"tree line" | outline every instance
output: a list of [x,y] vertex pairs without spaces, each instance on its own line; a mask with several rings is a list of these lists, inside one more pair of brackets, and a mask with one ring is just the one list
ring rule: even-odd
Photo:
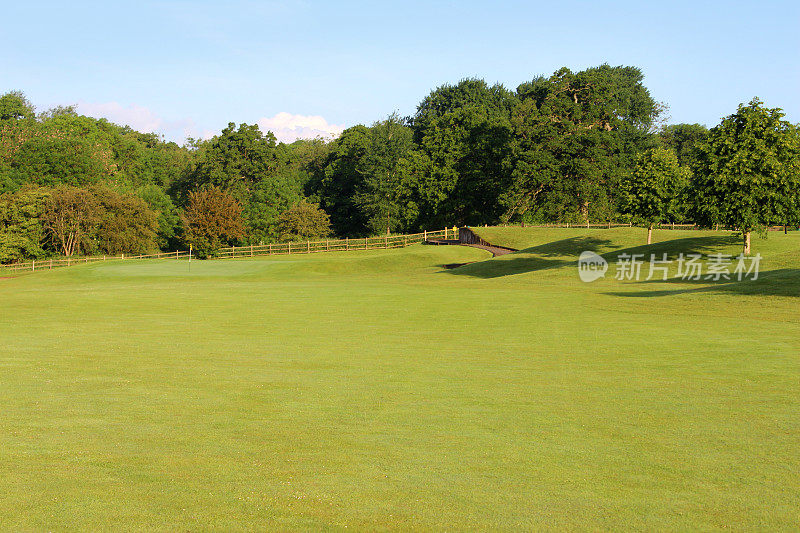
[[651,229],[663,222],[692,222],[707,226],[719,224],[740,229],[747,246],[750,232],[771,224],[800,224],[799,127],[784,120],[780,109],[767,108],[757,98],[743,105],[710,130],[699,124],[663,125],[666,107],[652,97],[638,68],[603,65],[575,73],[565,67],[548,76],[538,76],[513,90],[475,78],[440,86],[424,97],[411,117],[394,114],[372,124],[349,127],[334,141],[302,140],[286,145],[254,125],[232,123],[210,140],[189,139],[183,146],[98,119],[82,116],[69,106],[37,113],[20,91],[0,96],[0,262],[58,254],[139,252],[193,247],[208,256],[225,244],[252,244],[335,235],[352,237],[418,231],[432,227],[510,223],[635,221]]

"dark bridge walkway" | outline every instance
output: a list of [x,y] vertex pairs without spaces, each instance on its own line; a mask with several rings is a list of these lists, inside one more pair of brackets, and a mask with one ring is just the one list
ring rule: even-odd
[[465,226],[459,229],[459,239],[427,239],[424,243],[434,245],[463,245],[486,250],[493,254],[494,257],[507,254],[518,250],[517,249],[494,245],[486,241],[477,235],[470,229]]

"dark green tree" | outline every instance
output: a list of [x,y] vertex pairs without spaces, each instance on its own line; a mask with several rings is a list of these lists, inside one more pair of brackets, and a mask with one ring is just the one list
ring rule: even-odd
[[699,145],[708,137],[708,128],[700,124],[676,124],[666,126],[659,132],[658,136],[663,146],[670,148],[675,151],[679,164],[689,168],[693,167],[696,163],[698,155]]
[[516,96],[501,85],[488,86],[484,80],[466,79],[453,86],[444,85],[431,92],[420,104],[411,122],[419,153],[409,157],[405,165],[406,175],[414,177],[406,182],[414,188],[410,202],[418,208],[419,218],[417,226],[438,226],[456,224],[481,224],[496,221],[499,215],[498,196],[504,187],[507,172],[504,167],[512,132],[510,113],[516,102]]
[[154,212],[157,218],[158,228],[157,230],[156,241],[161,250],[166,250],[175,249],[178,244],[178,239],[181,229],[181,219],[179,211],[168,194],[161,188],[158,185],[152,184],[139,188],[136,194],[146,202],[150,210]]
[[402,180],[402,174],[399,169],[399,162],[412,148],[412,132],[403,122],[397,114],[392,114],[386,120],[375,123],[369,130],[369,145],[359,170],[362,179],[355,192],[354,203],[358,207],[370,233],[376,234],[383,232],[389,235],[392,231],[405,229],[405,222],[402,211],[402,200],[407,193]]
[[633,165],[636,154],[653,146],[652,132],[663,107],[652,98],[643,83],[643,76],[639,68],[602,65],[576,73],[564,67],[546,79],[541,77],[520,86],[517,91],[520,103],[512,112],[514,137],[507,165],[510,171],[510,182],[500,200],[505,207],[504,220],[525,216],[542,219],[589,222],[590,218],[609,219],[616,211],[618,181]]
[[42,247],[45,235],[41,220],[49,193],[45,188],[27,186],[13,193],[9,192],[0,194],[0,263],[14,262],[30,258],[38,258],[43,256],[45,252]]
[[209,141],[204,151],[191,181],[192,186],[211,185],[229,190],[234,194],[252,190],[254,185],[270,177],[278,166],[275,136],[270,132],[263,134],[257,125],[240,124],[237,129],[236,123],[230,123],[220,134]]
[[157,249],[156,241],[158,225],[158,219],[156,213],[150,209],[145,201],[137,195],[117,192],[105,185],[91,187],[90,192],[97,201],[99,218],[88,234],[91,246],[86,252],[115,255],[123,253],[136,254],[150,253]]
[[369,129],[361,124],[347,129],[333,142],[325,165],[323,177],[317,182],[312,192],[319,196],[321,207],[330,215],[333,228],[337,234],[354,236],[368,233],[369,219],[356,202],[356,198],[367,176],[368,169],[366,163],[371,150],[372,136]]

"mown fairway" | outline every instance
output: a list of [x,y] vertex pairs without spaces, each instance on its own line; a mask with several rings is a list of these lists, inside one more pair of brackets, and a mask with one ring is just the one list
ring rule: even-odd
[[[579,281],[576,258],[584,248],[613,255],[644,243],[644,230],[549,230],[489,228],[480,231],[488,240],[528,250],[446,272],[441,264],[485,260],[486,252],[462,247],[414,246],[400,250],[285,256],[250,260],[191,262],[160,261],[108,262],[0,280],[0,528],[5,529],[338,529],[793,529],[800,518],[800,236],[774,233],[752,244],[763,256],[761,280],[740,283]],[[658,231],[655,246],[636,252],[738,252],[738,244],[725,234]]]

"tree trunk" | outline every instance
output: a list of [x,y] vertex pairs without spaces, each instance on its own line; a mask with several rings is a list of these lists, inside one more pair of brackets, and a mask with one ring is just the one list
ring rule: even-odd
[[588,226],[589,224],[589,204],[588,200],[584,201],[581,205],[581,213],[584,219],[585,224]]
[[652,234],[653,226],[651,223],[648,227],[647,243],[649,246],[652,242]]
[[743,249],[743,254],[748,256],[751,252],[751,233],[750,231],[746,231],[743,238],[744,242]]

